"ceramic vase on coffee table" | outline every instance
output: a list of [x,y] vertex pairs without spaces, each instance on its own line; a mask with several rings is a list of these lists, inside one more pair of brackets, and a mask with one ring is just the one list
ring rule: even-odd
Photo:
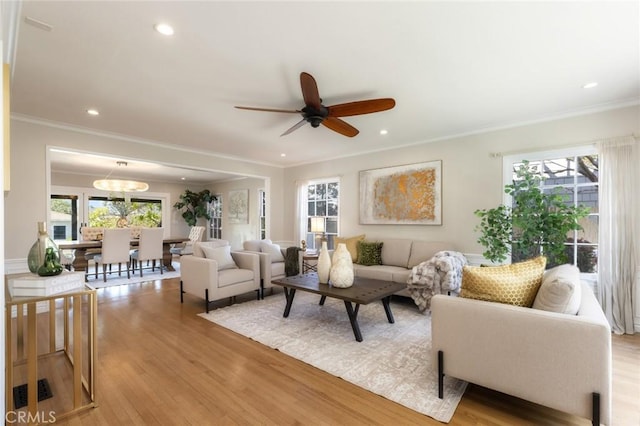
[[332,264],[330,272],[330,279],[332,286],[340,288],[347,288],[353,286],[354,277],[353,264],[351,256],[344,243],[340,243],[334,252],[332,260]]
[[317,271],[319,282],[326,284],[329,282],[330,272],[332,264],[330,256],[328,252],[327,243],[326,241],[323,241],[321,247],[318,258],[317,265]]

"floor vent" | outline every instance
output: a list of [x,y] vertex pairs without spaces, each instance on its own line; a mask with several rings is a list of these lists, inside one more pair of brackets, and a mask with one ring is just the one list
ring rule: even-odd
[[[23,384],[13,388],[13,392],[14,406],[16,410],[20,408],[28,405],[28,384]],[[42,401],[53,397],[51,389],[47,379],[41,379],[37,381],[38,391],[38,401]]]

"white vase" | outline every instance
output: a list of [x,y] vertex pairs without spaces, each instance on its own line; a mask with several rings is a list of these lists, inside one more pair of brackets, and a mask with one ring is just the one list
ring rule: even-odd
[[351,256],[344,243],[339,243],[333,255],[330,276],[331,283],[334,287],[343,288],[347,288],[352,286],[354,281],[354,276],[353,265]]
[[318,258],[317,265],[317,271],[319,282],[327,284],[329,281],[331,266],[332,266],[331,259],[328,252],[327,246],[327,242],[323,240],[321,247]]

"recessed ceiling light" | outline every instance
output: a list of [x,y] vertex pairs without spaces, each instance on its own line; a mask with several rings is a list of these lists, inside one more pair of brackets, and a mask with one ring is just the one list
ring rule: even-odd
[[95,109],[87,109],[87,114],[94,116],[95,116],[99,115],[99,111]]
[[384,129],[383,129],[379,131],[380,135],[386,135],[388,134],[388,130]]
[[182,182],[183,181],[186,180],[186,177],[181,177]]
[[599,85],[598,84],[597,82],[590,82],[584,85],[583,86],[584,89],[590,89],[595,87]]
[[158,24],[157,23],[154,27],[156,31],[164,35],[165,35],[169,36],[174,34],[174,29],[170,25],[162,23]]
[[281,153],[280,156],[282,157],[286,157],[286,154],[285,153]]

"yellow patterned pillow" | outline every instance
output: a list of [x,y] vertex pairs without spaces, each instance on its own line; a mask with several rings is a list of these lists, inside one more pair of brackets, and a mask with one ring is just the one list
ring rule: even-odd
[[335,237],[334,242],[334,247],[337,247],[339,243],[344,243],[347,249],[351,255],[353,263],[354,261],[355,263],[358,257],[357,246],[357,242],[365,239],[365,234],[352,237],[345,238],[347,237]]
[[541,284],[546,264],[546,258],[542,256],[530,260],[508,265],[489,267],[481,267],[465,266],[463,270],[462,285],[460,296],[463,297],[527,307],[531,307]]

